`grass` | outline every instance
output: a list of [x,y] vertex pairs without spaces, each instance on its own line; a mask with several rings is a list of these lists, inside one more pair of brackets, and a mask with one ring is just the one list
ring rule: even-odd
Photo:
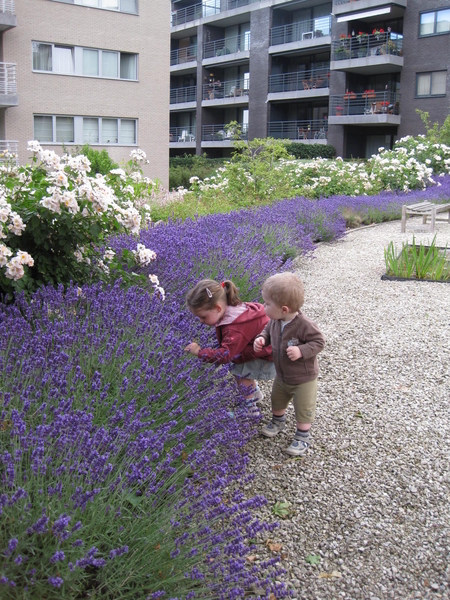
[[450,261],[447,255],[447,246],[443,248],[436,247],[436,235],[429,246],[422,243],[417,245],[413,236],[413,245],[403,244],[400,254],[392,241],[384,252],[386,267],[386,275],[391,276],[400,277],[408,279],[413,279],[437,281],[450,281]]

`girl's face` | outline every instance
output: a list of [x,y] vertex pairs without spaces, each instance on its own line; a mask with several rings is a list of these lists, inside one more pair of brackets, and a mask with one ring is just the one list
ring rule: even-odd
[[211,326],[215,326],[222,318],[226,310],[226,306],[219,303],[217,303],[213,308],[209,309],[199,309],[191,312],[204,324]]

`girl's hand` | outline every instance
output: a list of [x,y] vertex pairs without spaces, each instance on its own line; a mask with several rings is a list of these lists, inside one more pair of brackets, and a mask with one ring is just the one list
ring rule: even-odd
[[301,351],[298,346],[289,346],[286,351],[288,356],[291,361],[293,361],[297,360],[302,357],[302,355]]
[[201,348],[196,342],[193,342],[189,344],[184,348],[184,351],[189,352],[197,357]]
[[260,352],[266,344],[265,338],[261,336],[260,336],[256,338],[255,338],[253,346],[254,351],[256,352]]

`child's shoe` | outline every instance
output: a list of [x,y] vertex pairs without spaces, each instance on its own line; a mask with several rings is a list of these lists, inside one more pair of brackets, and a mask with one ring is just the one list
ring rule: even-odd
[[251,399],[247,399],[244,405],[248,413],[255,417],[260,417],[261,415],[260,411],[256,403],[253,398]]
[[257,403],[261,402],[264,398],[264,395],[258,385],[257,384],[254,392],[252,396],[253,401]]
[[301,435],[298,431],[293,441],[284,451],[287,454],[291,456],[300,456],[305,455],[310,445],[310,435]]
[[261,434],[265,436],[270,438],[274,437],[285,428],[286,422],[285,417],[283,418],[272,418],[261,430]]

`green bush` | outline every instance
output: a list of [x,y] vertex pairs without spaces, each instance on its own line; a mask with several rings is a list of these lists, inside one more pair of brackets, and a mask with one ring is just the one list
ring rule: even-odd
[[297,159],[305,159],[322,158],[333,159],[336,155],[336,151],[333,145],[327,144],[326,145],[320,144],[306,144],[293,142],[286,144],[287,152]]
[[99,151],[94,149],[86,143],[76,151],[76,154],[81,154],[87,157],[92,165],[87,175],[94,177],[98,173],[106,175],[112,170],[118,168],[118,164],[114,162],[105,149]]
[[169,165],[169,189],[176,189],[180,187],[190,189],[190,181],[191,177],[195,176],[202,180],[210,176],[224,163],[226,159],[220,158],[215,159],[209,158],[204,155],[199,156],[197,155],[185,154],[182,156],[170,158]]

